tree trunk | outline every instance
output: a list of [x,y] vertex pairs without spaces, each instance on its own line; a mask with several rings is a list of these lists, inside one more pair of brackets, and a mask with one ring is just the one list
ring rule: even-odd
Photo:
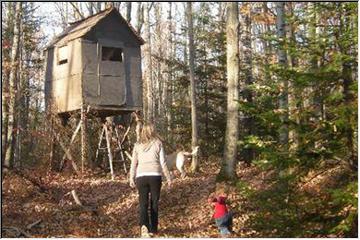
[[[322,108],[321,91],[318,86],[318,82],[313,80],[314,84],[311,88],[311,92],[313,93],[312,103],[314,107],[314,114],[315,118],[314,121],[317,125],[321,119],[322,115]],[[318,47],[317,42],[318,44],[318,39],[317,35],[319,34],[319,30],[317,27],[317,21],[316,4],[318,3],[309,3],[310,5],[310,9],[312,17],[311,18],[311,23],[309,27],[309,32],[311,41],[313,42],[312,45],[314,50],[317,51]],[[315,52],[310,60],[311,64],[311,70],[314,75],[315,75],[319,67],[319,60],[318,56]]]
[[93,4],[95,3],[91,2],[86,2],[86,5],[90,16],[94,14],[93,8]]
[[15,117],[16,111],[15,112],[16,106],[16,97],[17,79],[16,79],[19,62],[19,47],[20,33],[19,29],[21,20],[22,4],[21,2],[16,2],[15,17],[14,31],[13,42],[11,52],[11,68],[9,78],[9,91],[10,95],[9,102],[9,114],[8,123],[7,142],[5,158],[4,165],[7,167],[11,167],[14,153],[14,129],[16,121]]
[[77,21],[85,18],[85,17],[82,11],[81,12],[80,4],[82,3],[76,2],[70,2],[71,5],[73,9],[73,15],[75,20]]
[[[188,59],[189,61],[188,52],[188,38],[186,38],[184,42],[183,57],[184,55],[184,65],[188,65]],[[182,34],[182,35],[187,36],[188,34],[188,25],[186,17],[187,18],[186,16],[185,18],[184,25],[181,27],[183,31]],[[187,9],[187,3],[184,2],[184,10],[185,14],[187,12],[186,7]]]
[[126,19],[130,24],[131,20],[131,14],[132,2],[126,2]]
[[[299,88],[294,85],[292,81],[289,84],[289,116],[292,120],[294,122],[299,126],[303,123],[302,122],[299,116],[302,114],[302,94]],[[300,136],[299,132],[295,129],[289,131],[289,139],[292,144],[289,148],[295,149],[299,149],[300,143]],[[295,28],[294,24],[290,24],[289,33],[289,38],[291,45],[296,46]],[[289,63],[293,71],[298,65],[298,61],[294,54],[289,54]],[[292,20],[294,16],[294,11],[293,2],[288,3],[290,15]]]
[[[168,30],[169,34],[168,41],[168,60],[167,65],[168,75],[168,79],[165,81],[167,82],[165,90],[166,91],[165,95],[166,103],[166,110],[165,108],[166,117],[167,133],[169,133],[172,129],[172,118],[170,110],[172,105],[172,90],[173,82],[172,84],[173,78],[172,66],[173,50],[173,43],[172,22],[172,2],[169,2],[168,23]],[[169,137],[169,134],[166,135]]]
[[137,25],[136,29],[138,33],[139,34],[140,34],[142,26],[144,22],[143,11],[142,3],[140,2],[138,2],[137,9],[136,17],[137,19]]
[[[187,12],[188,28],[189,50],[189,63],[190,85],[190,89],[191,111],[192,133],[192,149],[194,149],[198,144],[198,132],[197,122],[196,99],[196,87],[194,73],[195,75],[195,69],[194,57],[195,51],[194,47],[193,32],[192,4],[191,2],[187,2]],[[191,167],[191,171],[193,172],[197,172],[199,168],[199,164],[197,154],[195,154],[192,159]]]
[[2,93],[2,151],[1,156],[2,160],[2,164],[5,157],[5,153],[7,148],[8,125],[9,119],[8,121],[9,113],[9,104],[8,106],[9,100],[9,95],[10,97],[9,88],[9,75],[5,73],[3,78],[2,91],[3,95]]
[[102,6],[101,2],[97,2],[96,5],[96,11],[99,12],[102,10]]
[[145,115],[147,121],[152,121],[154,120],[153,115],[153,79],[152,58],[151,33],[150,30],[150,17],[151,3],[147,2],[146,4],[145,25],[145,35],[146,39],[145,50],[145,63],[146,67],[145,74],[146,84],[145,82],[146,104],[145,103],[144,105],[145,111],[144,109]]
[[16,128],[15,130],[16,138],[14,146],[15,147],[14,154],[14,162],[13,166],[17,168],[21,166],[21,154],[22,146],[21,144],[24,127],[23,126],[24,115],[26,111],[25,108],[24,97],[25,93],[24,74],[24,63],[23,59],[24,49],[24,34],[22,21],[20,19],[19,33],[20,31],[19,46],[19,59],[17,75],[17,84],[15,98],[16,98],[15,102],[16,102],[15,114],[16,124],[15,123]]
[[[9,78],[11,67],[4,65],[10,63],[10,53],[8,49],[3,49],[2,70],[3,68],[2,89],[2,150],[1,157],[2,161],[1,162],[3,166],[4,162],[7,146],[8,127],[9,105],[10,92],[9,87]],[[8,2],[7,5],[8,10],[7,17],[6,22],[7,20],[6,26],[5,33],[8,33],[4,37],[4,43],[6,40],[9,44],[11,42],[10,37],[13,33],[14,27],[13,28],[14,22],[14,2]]]
[[[240,87],[242,91],[242,96],[243,100],[247,102],[252,103],[253,99],[253,94],[249,86],[253,83],[252,66],[252,51],[251,30],[252,26],[251,19],[251,4],[247,3],[243,3],[242,6],[244,14],[241,14],[242,18],[242,24],[240,24],[241,33],[240,36],[240,40],[242,47],[241,51],[242,55],[242,77]],[[245,114],[242,122],[243,126],[242,137],[245,137],[253,134],[253,119],[249,115]],[[247,164],[251,164],[253,157],[253,149],[243,149],[242,155],[244,160]]]
[[226,30],[227,46],[227,113],[224,154],[219,175],[219,179],[234,179],[236,175],[235,169],[236,163],[238,133],[238,105],[237,103],[239,99],[238,85],[239,75],[239,17],[238,2],[229,2],[226,7],[227,7]]
[[279,108],[281,112],[281,117],[280,115],[281,122],[281,126],[279,130],[279,140],[281,145],[286,149],[288,148],[288,138],[289,134],[288,127],[288,81],[284,75],[284,72],[287,68],[287,57],[285,47],[285,37],[286,39],[284,8],[285,2],[276,2],[276,10],[277,14],[276,21],[277,36],[279,41],[278,52],[278,62],[280,66],[281,70],[279,81],[280,81],[280,88],[281,86],[279,101]]
[[[155,84],[154,95],[153,99],[155,99],[155,107],[154,112],[156,121],[160,129],[164,129],[164,119],[165,115],[163,111],[164,111],[163,90],[164,90],[163,83],[162,62],[161,58],[163,58],[163,40],[162,35],[164,34],[162,30],[161,11],[161,4],[158,2],[154,3],[155,19],[155,43],[156,41],[155,55],[159,57],[157,57],[154,65],[156,66],[153,72],[157,75],[153,79]],[[160,130],[161,134],[164,133]]]
[[[351,122],[353,122],[351,114],[352,114],[352,110],[350,109],[345,112],[345,117],[348,124],[345,130],[346,145],[348,150],[348,161],[353,170],[356,171],[358,167],[358,163],[356,153],[356,138],[354,138],[354,130]],[[352,73],[352,67],[351,69],[352,62],[346,58],[342,63],[343,92],[344,98],[344,104],[349,107],[354,105],[354,95],[352,90],[350,89],[353,84]],[[343,5],[339,4],[341,9],[340,24],[340,32],[350,32],[351,16],[348,9],[344,8]],[[342,54],[346,56],[354,55],[351,50],[353,46],[349,44],[343,43],[339,47]]]
[[[269,67],[269,59],[273,58],[272,57],[272,46],[269,40],[265,40],[264,38],[263,42],[264,48],[264,52],[265,58],[264,56],[265,74],[265,79],[269,81],[271,80],[271,77]],[[270,28],[270,23],[268,19],[269,11],[267,4],[267,2],[263,2],[262,8],[263,10],[264,15],[266,16],[266,20],[264,24],[264,34],[266,35],[271,33]]]

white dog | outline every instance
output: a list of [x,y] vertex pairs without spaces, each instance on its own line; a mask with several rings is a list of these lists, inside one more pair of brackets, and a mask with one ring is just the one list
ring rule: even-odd
[[184,168],[184,164],[188,157],[190,157],[197,153],[199,146],[196,146],[192,152],[178,151],[175,152],[166,156],[166,161],[169,171],[175,170],[175,167],[180,171],[182,179],[183,178],[184,178],[186,174]]

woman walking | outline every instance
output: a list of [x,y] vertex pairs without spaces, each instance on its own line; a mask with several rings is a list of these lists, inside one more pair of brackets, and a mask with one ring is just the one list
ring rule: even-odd
[[[160,193],[162,181],[162,172],[165,176],[170,187],[171,183],[171,180],[169,171],[166,164],[164,151],[162,143],[158,137],[152,124],[145,124],[141,131],[139,141],[134,146],[130,171],[130,187],[137,187],[139,195],[139,209],[140,215],[141,237],[148,237],[152,234],[157,233],[158,229],[158,202],[160,197]],[[150,197],[150,218],[148,213],[149,205],[149,195]]]

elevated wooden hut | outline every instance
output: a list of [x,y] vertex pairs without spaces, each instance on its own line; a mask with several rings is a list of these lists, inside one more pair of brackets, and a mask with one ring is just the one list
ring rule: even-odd
[[78,110],[83,106],[90,106],[90,110],[103,117],[140,110],[142,106],[142,88],[141,57],[140,46],[145,42],[115,8],[110,8],[84,19],[73,23],[47,46],[45,51],[46,57],[45,93],[46,107],[54,106],[59,115],[65,115],[71,112]]
[[[79,171],[70,152],[70,148],[77,134],[81,128],[81,158],[82,170],[84,169],[84,165],[89,159],[86,152],[87,147],[86,126],[87,119],[86,115],[90,113],[103,119],[108,116],[124,116],[142,109],[141,45],[145,44],[143,40],[115,8],[110,8],[84,19],[73,23],[62,33],[54,39],[45,49],[46,59],[45,92],[45,100],[46,108],[61,117],[65,124],[71,112],[81,112],[81,118],[69,142],[69,147],[66,147],[64,142],[57,133],[52,130],[54,136],[52,146],[56,139],[65,153],[60,163],[60,170],[65,159],[72,160],[74,170]],[[103,127],[100,137],[95,162],[98,157],[99,150],[104,149],[101,145],[104,138],[106,139],[106,148],[108,152],[109,161],[112,178],[114,178],[114,173],[112,165],[114,151],[111,146],[110,128],[114,127],[103,121]],[[125,169],[125,159],[123,155],[123,143],[128,131],[126,131],[124,136],[120,136],[115,128],[114,132],[116,132],[118,149],[120,149],[120,157]],[[52,147],[50,157],[52,162],[54,147]]]

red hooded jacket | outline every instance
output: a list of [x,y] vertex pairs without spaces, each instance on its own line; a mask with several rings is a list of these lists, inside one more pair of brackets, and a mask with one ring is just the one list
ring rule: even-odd
[[215,211],[213,217],[214,218],[220,218],[224,216],[228,211],[225,201],[227,197],[221,196],[218,197],[214,198],[213,197],[212,202],[215,202]]

